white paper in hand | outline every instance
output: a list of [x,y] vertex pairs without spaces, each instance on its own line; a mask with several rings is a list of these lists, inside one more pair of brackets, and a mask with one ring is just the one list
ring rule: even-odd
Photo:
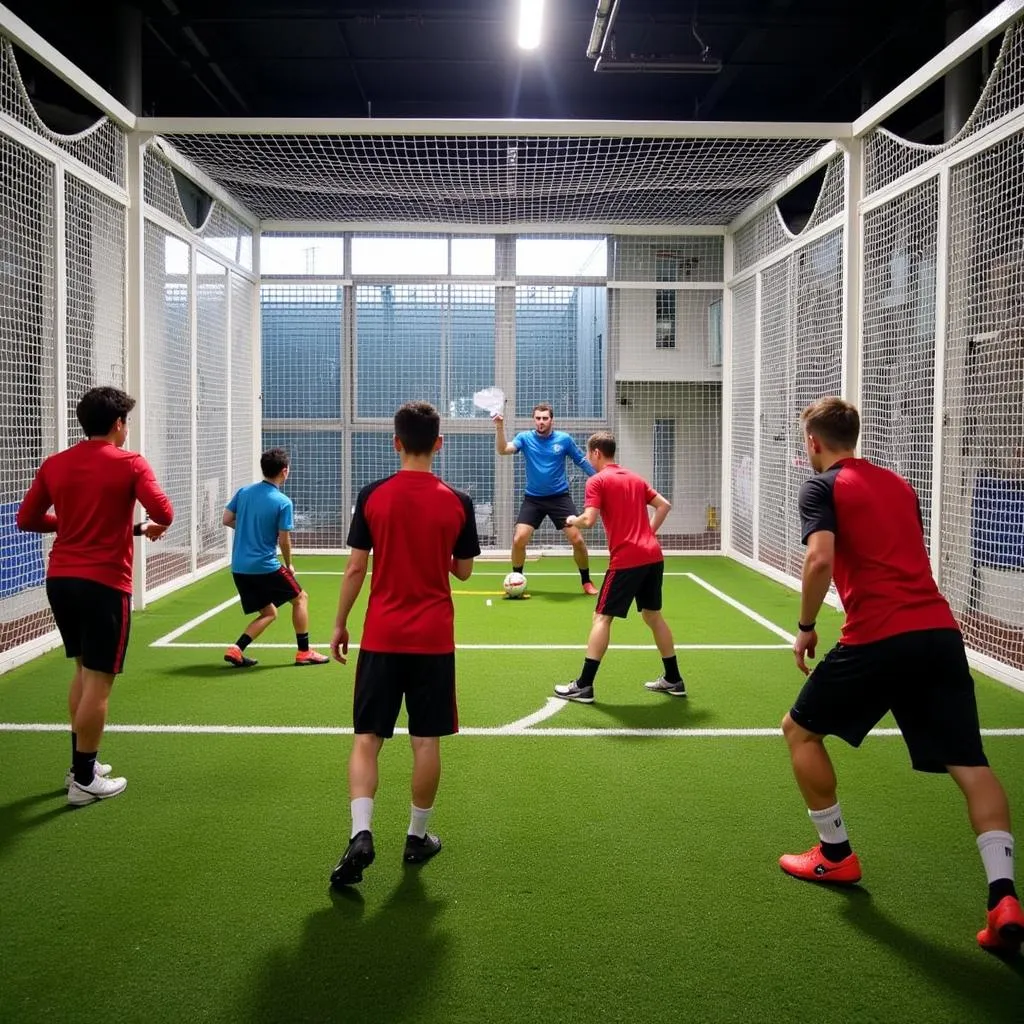
[[505,397],[503,391],[499,388],[491,386],[473,394],[473,403],[476,407],[485,411],[492,416],[498,415],[504,411]]

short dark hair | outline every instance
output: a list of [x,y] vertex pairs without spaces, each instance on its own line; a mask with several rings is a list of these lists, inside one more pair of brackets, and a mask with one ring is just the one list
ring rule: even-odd
[[616,440],[614,434],[609,431],[601,431],[592,434],[588,440],[588,452],[594,450],[601,452],[607,458],[614,458],[616,451]]
[[540,411],[546,411],[553,419],[553,408],[551,404],[547,402],[540,402],[534,406],[532,411],[531,416]]
[[853,404],[839,397],[827,396],[814,401],[804,409],[801,415],[801,422],[806,432],[817,438],[820,443],[833,451],[852,450],[857,446],[860,430],[860,417],[857,409]]
[[290,457],[288,451],[278,446],[267,450],[262,453],[260,460],[261,471],[266,479],[274,479],[286,468],[290,465]]
[[82,396],[76,407],[77,418],[87,437],[102,437],[111,433],[118,419],[125,420],[136,404],[136,400],[123,391],[113,387],[103,386],[90,389]]
[[394,415],[394,430],[405,453],[412,455],[424,455],[432,452],[440,432],[440,417],[436,408],[427,401],[412,401],[403,404]]

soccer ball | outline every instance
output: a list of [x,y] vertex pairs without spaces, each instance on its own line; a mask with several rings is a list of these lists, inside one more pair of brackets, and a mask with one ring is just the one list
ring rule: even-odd
[[506,595],[510,598],[520,598],[525,591],[527,586],[526,577],[521,573],[515,572],[511,572],[504,578],[503,585]]

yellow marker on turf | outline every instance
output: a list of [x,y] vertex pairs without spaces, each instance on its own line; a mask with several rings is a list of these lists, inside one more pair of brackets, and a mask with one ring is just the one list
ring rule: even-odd
[[502,591],[495,592],[493,591],[466,590],[453,590],[451,592],[453,596],[508,596]]

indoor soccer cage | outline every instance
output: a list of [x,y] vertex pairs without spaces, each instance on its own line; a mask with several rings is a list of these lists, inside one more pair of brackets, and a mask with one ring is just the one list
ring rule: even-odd
[[[620,458],[673,501],[662,539],[667,550],[721,553],[795,586],[802,558],[795,496],[807,474],[797,415],[816,396],[844,394],[863,408],[862,454],[902,473],[918,488],[934,572],[962,624],[976,664],[1018,686],[1024,679],[1024,126],[1024,0],[1008,0],[853,124],[793,123],[185,119],[137,118],[0,7],[0,212],[5,254],[0,295],[0,397],[10,440],[0,458],[0,668],[56,643],[42,588],[47,539],[17,533],[13,514],[42,457],[79,439],[73,404],[82,390],[99,382],[126,386],[139,401],[129,442],[147,455],[176,506],[176,523],[163,542],[137,547],[136,606],[226,565],[228,542],[219,514],[232,490],[255,477],[260,449],[280,444],[292,455],[297,551],[341,550],[358,488],[395,469],[390,416],[405,399],[428,399],[441,410],[445,440],[437,471],[473,496],[483,545],[506,552],[524,484],[521,460],[496,456],[494,426],[472,397],[487,386],[504,391],[507,435],[529,428],[536,403],[552,403],[556,424],[581,443],[597,428],[616,432]],[[957,137],[938,147],[909,143],[881,126],[895,111],[983,46],[995,59],[975,110]],[[71,137],[53,132],[36,112],[17,65],[20,48],[98,106],[97,124]],[[821,181],[816,208],[797,232],[785,223],[777,201],[812,177]],[[535,543],[554,547],[563,540],[547,525]],[[582,499],[583,476],[571,468],[573,495]]]

